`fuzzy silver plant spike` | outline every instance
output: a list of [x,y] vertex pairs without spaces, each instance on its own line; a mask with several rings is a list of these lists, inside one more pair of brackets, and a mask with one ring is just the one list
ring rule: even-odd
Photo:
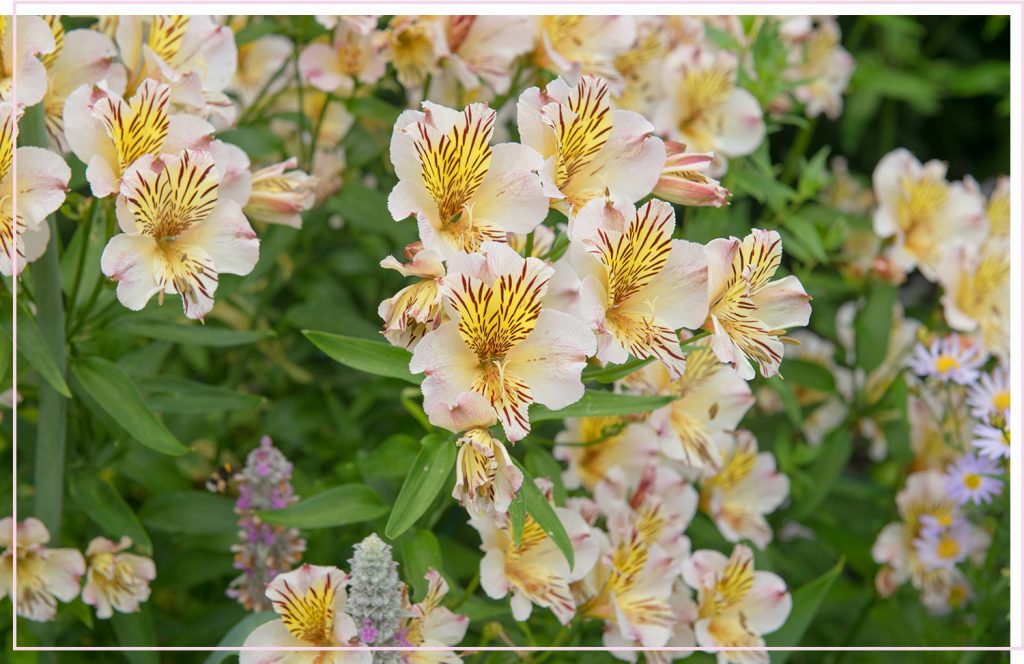
[[[346,611],[351,615],[360,631],[360,639],[369,645],[405,645],[395,641],[403,611],[403,584],[398,578],[397,564],[393,558],[391,546],[382,541],[376,534],[371,534],[360,543],[355,545],[353,557],[349,561],[351,574],[346,605]],[[388,663],[401,661],[400,652],[374,651],[374,662]]]

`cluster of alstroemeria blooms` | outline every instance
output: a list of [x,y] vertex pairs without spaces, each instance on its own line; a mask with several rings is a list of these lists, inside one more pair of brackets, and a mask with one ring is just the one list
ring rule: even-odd
[[[416,219],[420,240],[406,248],[407,264],[389,256],[380,264],[416,280],[380,305],[386,339],[412,351],[410,371],[423,374],[424,408],[432,424],[454,432],[458,449],[455,497],[465,505],[482,540],[481,586],[492,599],[509,596],[515,619],[526,620],[534,606],[548,609],[565,625],[576,615],[606,622],[606,645],[757,646],[786,619],[791,601],[783,581],[771,573],[754,571],[751,550],[738,543],[730,559],[712,550],[691,553],[685,530],[698,507],[709,514],[727,540],[766,546],[773,536],[765,517],[785,500],[789,487],[769,453],[759,453],[754,435],[735,429],[754,401],[748,384],[758,367],[766,378],[778,374],[788,329],[807,325],[811,300],[795,277],[778,275],[783,249],[778,232],[754,229],[746,238],[715,239],[706,245],[675,239],[676,209],[657,197],[666,164],[709,163],[658,137],[657,128],[636,112],[616,108],[608,81],[586,74],[571,85],[561,77],[519,95],[516,120],[521,143],[494,143],[496,111],[478,102],[458,111],[430,102],[400,115],[393,130],[390,155],[399,179],[387,202],[395,220]],[[584,394],[583,368],[622,364],[632,359],[646,363],[620,381],[619,392],[671,397],[665,407],[633,417],[568,420],[555,454],[568,462],[566,486],[590,492],[555,509],[576,550],[572,567],[544,529],[528,514],[517,542],[508,510],[524,479],[504,446],[529,436],[532,403],[556,410],[578,401]],[[711,195],[686,197],[689,204],[718,204]],[[715,192],[720,186],[704,174],[693,181]],[[540,488],[551,499],[551,483],[538,478]],[[546,222],[553,209],[564,224]]]
[[953,335],[922,340],[914,349],[906,364],[914,375],[908,407],[912,446],[915,456],[911,474],[896,499],[901,521],[885,526],[871,551],[876,561],[884,565],[875,579],[878,592],[886,597],[908,580],[920,591],[923,603],[934,613],[944,613],[966,604],[974,592],[958,564],[982,564],[991,540],[991,533],[977,524],[986,506],[1003,493],[1008,474],[1010,451],[1010,391],[1008,366],[1000,364],[985,372],[989,359],[978,338],[973,340]]
[[[90,541],[84,555],[75,548],[49,548],[50,532],[40,520],[31,517],[16,525],[11,516],[0,520],[0,546],[4,548],[0,564],[0,599],[11,595],[18,616],[34,621],[47,622],[56,619],[58,601],[68,603],[80,596],[83,603],[94,607],[97,619],[109,619],[115,610],[121,613],[133,613],[140,610],[140,604],[150,597],[150,583],[157,575],[152,559],[126,552],[132,545],[132,540],[125,535],[116,543],[104,537],[96,537]],[[84,588],[81,583],[82,576],[86,576]],[[17,570],[15,587],[15,565]]]
[[[420,647],[440,648],[457,645],[465,635],[469,622],[466,616],[456,614],[440,605],[449,590],[448,584],[436,570],[430,568],[426,574],[427,590],[420,602],[412,603],[407,586],[399,581],[391,548],[375,535],[371,535],[355,546],[349,574],[336,567],[304,564],[292,571],[277,575],[265,590],[272,609],[281,617],[265,623],[253,631],[243,645],[247,648],[277,648],[269,651],[247,650],[239,653],[240,664],[265,664],[269,662],[334,662],[338,664],[369,664],[373,662],[461,662],[459,658],[450,652],[380,651],[359,650],[367,646]],[[288,652],[279,649],[291,647],[313,648],[318,647],[353,649],[327,652],[312,649]]]
[[238,51],[232,29],[207,16],[108,16],[92,28],[65,31],[60,17],[18,16],[17,99],[6,85],[0,105],[0,178],[9,192],[13,143],[19,119],[29,112],[40,113],[51,148],[19,147],[16,152],[17,211],[12,211],[10,197],[3,198],[1,271],[11,275],[43,253],[50,230],[44,219],[62,204],[71,173],[64,159],[71,152],[82,164],[96,205],[106,198],[122,232],[111,238],[101,258],[102,273],[118,282],[117,295],[124,307],[141,310],[154,295],[180,294],[187,317],[201,319],[211,310],[220,274],[248,274],[259,257],[259,242],[249,220],[298,225],[300,211],[311,206],[316,180],[294,169],[295,159],[253,171],[244,150],[214,137],[214,131],[234,123],[244,83],[237,79]]

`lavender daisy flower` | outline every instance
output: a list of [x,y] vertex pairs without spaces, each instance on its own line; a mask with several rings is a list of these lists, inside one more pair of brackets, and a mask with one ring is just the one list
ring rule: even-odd
[[265,595],[267,584],[279,574],[289,571],[300,560],[306,546],[297,529],[263,523],[256,513],[261,510],[282,508],[297,500],[290,482],[292,465],[274,445],[269,437],[264,436],[256,449],[249,453],[245,466],[238,475],[239,495],[234,509],[239,516],[239,543],[232,547],[235,557],[234,567],[244,572],[231,582],[227,594],[235,599],[247,609],[254,611],[270,610],[270,602]]
[[997,367],[989,374],[982,374],[977,382],[968,387],[967,401],[972,415],[981,420],[987,420],[995,416],[1007,420],[1011,402],[1010,393],[1009,376],[1007,370],[1003,367]]
[[932,569],[951,569],[958,563],[966,559],[972,553],[974,532],[971,525],[966,519],[958,518],[948,527],[924,527],[914,542],[914,548],[921,562]]
[[947,488],[951,497],[962,505],[970,501],[977,505],[983,502],[987,503],[1002,492],[1002,482],[994,476],[1002,475],[1001,469],[993,459],[964,454],[946,469]]
[[958,335],[955,334],[933,342],[928,348],[923,343],[916,346],[907,365],[919,376],[935,378],[943,382],[951,381],[965,386],[978,378],[980,368],[987,359],[986,354],[976,346],[962,344]]
[[981,456],[993,459],[1010,459],[1010,431],[1008,426],[997,426],[987,423],[982,423],[975,426],[973,445]]

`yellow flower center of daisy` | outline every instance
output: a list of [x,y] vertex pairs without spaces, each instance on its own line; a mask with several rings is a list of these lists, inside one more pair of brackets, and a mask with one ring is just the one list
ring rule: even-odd
[[944,559],[952,559],[956,557],[960,551],[960,544],[955,538],[947,536],[941,538],[936,549],[938,555]]
[[992,402],[993,407],[998,410],[1006,410],[1010,408],[1011,400],[1010,392],[1006,390],[1002,390],[993,395]]
[[981,484],[981,476],[977,474],[972,473],[964,475],[963,481],[964,485],[969,489],[973,490],[977,490]]
[[940,374],[945,374],[959,367],[959,361],[954,357],[947,354],[943,354],[938,357],[935,363],[936,369]]
[[948,601],[949,607],[956,608],[963,604],[967,597],[966,587],[962,585],[954,585],[950,590]]

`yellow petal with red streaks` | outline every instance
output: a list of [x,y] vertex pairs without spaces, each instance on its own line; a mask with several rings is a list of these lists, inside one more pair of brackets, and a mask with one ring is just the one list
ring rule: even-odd
[[105,126],[115,145],[117,152],[119,168],[118,175],[122,175],[136,160],[145,155],[157,155],[162,148],[169,128],[168,107],[170,87],[153,79],[145,79],[129,103],[113,96],[108,96],[99,100],[94,107],[94,113]]
[[143,168],[134,171],[124,188],[128,206],[142,232],[160,240],[173,239],[189,228],[207,218],[217,203],[218,181],[212,156],[207,152],[184,150],[179,157],[169,157],[164,160],[162,169],[157,172]]

